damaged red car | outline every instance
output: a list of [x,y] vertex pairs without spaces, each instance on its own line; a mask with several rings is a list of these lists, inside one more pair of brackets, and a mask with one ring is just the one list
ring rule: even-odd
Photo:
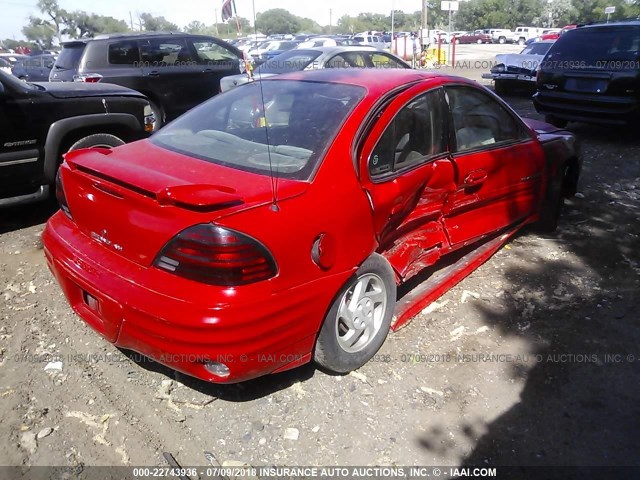
[[[555,229],[564,197],[575,191],[581,165],[572,134],[543,123],[522,120],[497,96],[474,82],[460,78],[407,70],[359,71],[329,70],[288,74],[249,84],[214,98],[180,117],[150,138],[112,149],[97,148],[70,152],[59,170],[56,193],[62,209],[49,220],[43,235],[47,261],[73,309],[89,325],[115,346],[136,351],[181,372],[212,382],[231,383],[290,369],[313,360],[326,370],[342,373],[361,367],[377,352],[388,334],[478,266],[522,226],[533,222],[546,231]],[[417,287],[399,297],[398,288],[412,278]]]

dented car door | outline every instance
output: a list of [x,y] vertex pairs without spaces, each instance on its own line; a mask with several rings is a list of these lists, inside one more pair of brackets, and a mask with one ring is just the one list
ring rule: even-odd
[[447,197],[455,189],[454,178],[454,167],[449,155],[447,113],[442,88],[430,88],[423,85],[409,89],[389,104],[371,130],[362,148],[359,161],[361,180],[371,202],[374,226],[379,245],[378,251],[388,259],[400,278],[406,279],[436,261],[448,244],[441,220]]

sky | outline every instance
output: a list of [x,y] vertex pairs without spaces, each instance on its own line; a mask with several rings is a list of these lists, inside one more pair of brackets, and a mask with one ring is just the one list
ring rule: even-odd
[[[91,3],[84,0],[58,0],[59,5],[66,10],[80,10],[114,17],[129,22],[129,11],[135,19],[136,13],[148,12],[156,16],[163,16],[180,27],[187,25],[191,20],[198,20],[206,24],[215,23],[215,8],[219,16],[223,0],[147,0],[97,0]],[[313,19],[322,25],[328,25],[330,17],[329,10],[332,10],[333,25],[344,14],[356,15],[361,12],[390,13],[392,8],[409,12],[421,10],[421,0],[322,0],[318,1],[282,0],[255,0],[256,13],[273,8],[283,8],[296,15]],[[0,38],[9,38],[22,39],[21,27],[27,23],[28,15],[39,15],[36,5],[37,0],[0,0]],[[253,0],[235,0],[237,10],[239,15],[253,20]]]

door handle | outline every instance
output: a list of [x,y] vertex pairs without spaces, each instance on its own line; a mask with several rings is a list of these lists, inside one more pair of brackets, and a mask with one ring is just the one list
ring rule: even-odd
[[465,188],[473,187],[481,184],[487,179],[488,175],[485,170],[480,169],[470,172],[464,180],[462,187]]
[[161,74],[157,71],[150,71],[152,72],[148,72],[145,76],[152,77],[159,77],[160,75]]

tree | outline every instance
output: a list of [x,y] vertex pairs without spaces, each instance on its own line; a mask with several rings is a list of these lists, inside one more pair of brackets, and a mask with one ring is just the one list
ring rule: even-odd
[[67,34],[72,38],[89,38],[99,34],[108,33],[125,32],[129,31],[129,27],[123,20],[119,20],[108,16],[102,16],[95,14],[89,14],[83,11],[76,11],[68,14],[65,19],[66,28],[63,33]]
[[41,13],[48,18],[44,19],[33,16],[29,16],[29,23],[22,28],[22,32],[28,40],[35,42],[41,48],[52,48],[54,38],[60,43],[62,40],[62,34],[65,16],[68,14],[64,9],[60,8],[56,0],[39,0],[37,6]]
[[56,35],[55,28],[48,22],[36,17],[30,16],[28,24],[22,28],[22,32],[28,40],[32,41],[41,49],[51,49],[53,46],[53,40]]
[[282,34],[298,32],[301,25],[300,18],[281,8],[275,8],[258,14],[256,20],[256,28],[266,35],[275,34]]
[[141,30],[146,31],[178,31],[179,29],[177,25],[168,21],[164,16],[155,17],[149,13],[143,13],[138,16]]

